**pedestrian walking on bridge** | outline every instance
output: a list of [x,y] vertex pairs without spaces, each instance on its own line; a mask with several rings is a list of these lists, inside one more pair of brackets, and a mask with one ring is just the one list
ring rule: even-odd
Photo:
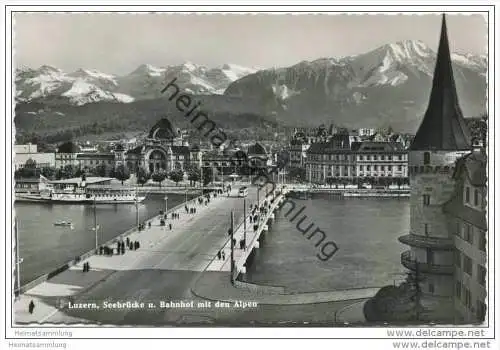
[[29,307],[28,307],[30,315],[31,313],[32,315],[35,307],[35,305],[32,299],[29,304]]

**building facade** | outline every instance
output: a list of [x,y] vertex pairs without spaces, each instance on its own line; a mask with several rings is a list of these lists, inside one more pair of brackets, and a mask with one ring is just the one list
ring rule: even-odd
[[419,321],[453,322],[454,306],[453,298],[454,292],[454,244],[453,233],[448,216],[443,209],[453,196],[457,185],[454,175],[456,161],[471,151],[470,135],[458,103],[452,68],[445,19],[443,15],[441,34],[429,103],[422,122],[409,149],[410,181],[411,185],[410,206],[410,233],[398,239],[411,248],[401,254],[401,263],[414,275],[419,282],[421,292],[419,298],[422,310],[419,314]]
[[115,148],[115,165],[125,164],[131,172],[135,173],[140,167],[151,173],[162,170],[169,172],[175,169],[184,170],[190,166],[201,167],[201,150],[197,147],[190,147],[187,143],[183,142],[178,131],[174,129],[168,119],[163,118],[153,126],[143,144],[127,150],[120,146]]
[[407,152],[400,143],[382,142],[355,142],[351,144],[349,135],[334,135],[329,142],[312,144],[307,152],[306,171],[307,180],[312,183],[325,184],[328,178],[333,178],[347,180],[374,178],[373,179],[385,178],[395,180],[400,179],[406,179],[408,176],[408,157]]
[[454,197],[445,205],[445,211],[449,218],[450,230],[453,234],[454,250],[454,297],[455,323],[472,323],[485,321],[486,307],[485,301],[487,296],[486,282],[487,278],[486,259],[487,228],[486,211],[486,198],[487,194],[486,183],[486,155],[482,152],[474,152],[460,159],[455,169],[454,178],[457,184]]
[[14,145],[14,154],[15,152],[14,161],[14,169],[17,170],[23,168],[28,160],[34,161],[36,168],[55,167],[56,163],[55,153],[38,153],[37,145],[33,144],[26,144],[24,145]]

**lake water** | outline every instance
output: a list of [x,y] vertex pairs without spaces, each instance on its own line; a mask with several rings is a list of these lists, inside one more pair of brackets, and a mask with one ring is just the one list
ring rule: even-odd
[[[408,199],[361,199],[357,198],[343,199],[334,198],[326,194],[319,194],[308,200],[294,200],[297,208],[286,217],[289,205],[284,206],[265,238],[265,242],[257,252],[253,265],[247,269],[245,280],[258,283],[281,286],[292,292],[305,292],[368,287],[378,287],[393,283],[404,278],[404,269],[400,261],[400,253],[408,249],[396,239],[409,231],[410,208]],[[296,229],[296,224],[304,214],[308,216],[300,226],[305,229],[311,223],[318,227],[326,233],[327,237],[324,242],[334,241],[339,249],[328,261],[322,261],[316,256],[321,251],[315,245],[316,241],[310,240]],[[289,221],[302,206],[306,208],[294,221]]]
[[[51,271],[95,247],[95,233],[92,229],[94,225],[94,210],[92,205],[71,204],[30,203],[16,202],[14,206],[18,222],[20,256],[23,260],[21,267],[21,285],[29,282],[42,275]],[[97,221],[99,226],[98,235],[99,242],[104,243],[136,225],[136,209],[135,204],[103,204],[96,206]],[[138,206],[140,222],[156,215],[165,208],[164,195],[157,195],[151,194]],[[185,197],[181,194],[168,194],[168,206],[171,208],[183,202]],[[73,222],[73,228],[54,226],[54,222],[63,220]]]

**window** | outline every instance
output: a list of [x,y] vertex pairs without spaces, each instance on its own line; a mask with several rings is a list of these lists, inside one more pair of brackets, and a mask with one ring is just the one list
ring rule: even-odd
[[479,192],[476,188],[474,191],[474,206],[479,206]]
[[485,319],[486,310],[486,306],[483,301],[477,300],[476,305],[476,314],[479,321],[484,321]]
[[429,283],[428,286],[428,292],[430,293],[434,293],[434,285],[431,283]]
[[388,168],[389,171],[392,171],[392,165],[389,165]]
[[464,254],[463,257],[463,268],[464,272],[468,274],[470,276],[472,276],[472,261],[468,256]]
[[367,167],[367,171],[370,171],[371,170],[371,166],[369,164]]
[[432,249],[428,248],[426,250],[427,260],[427,264],[432,265],[434,264],[434,251]]
[[429,224],[425,223],[427,224],[424,224],[424,231],[426,236],[430,235],[429,234]]
[[465,300],[465,306],[470,309],[472,305],[471,294],[470,290],[466,287],[465,288],[465,294],[464,292]]
[[478,247],[481,251],[485,252],[486,250],[486,233],[483,231],[478,231]]
[[464,229],[464,241],[465,239],[468,243],[473,244],[473,241],[472,228],[470,224],[465,224]]
[[400,164],[398,167],[398,171],[402,171],[402,167]]
[[461,297],[462,285],[460,281],[456,281],[455,296],[456,294],[457,299],[459,299],[460,301]]
[[426,165],[430,164],[430,154],[429,152],[425,152],[424,155],[424,165]]
[[486,268],[481,265],[477,265],[477,281],[480,285],[485,286],[486,278]]
[[470,187],[466,186],[465,189],[465,203],[470,203]]
[[457,221],[456,226],[456,230],[455,235],[459,237],[461,237],[461,227],[462,227],[459,221]]
[[373,157],[373,160],[377,160],[377,156],[375,154]]
[[382,162],[384,159],[385,161],[385,156],[383,154],[381,157]]
[[430,205],[430,195],[423,195],[423,205],[426,206]]

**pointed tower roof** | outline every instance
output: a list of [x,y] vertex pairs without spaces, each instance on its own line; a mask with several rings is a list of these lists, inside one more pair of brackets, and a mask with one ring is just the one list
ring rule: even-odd
[[464,120],[463,115],[459,106],[453,74],[452,65],[447,34],[445,15],[443,13],[441,34],[429,103],[422,122],[419,128],[412,144],[409,150],[466,150],[471,149],[470,134]]

